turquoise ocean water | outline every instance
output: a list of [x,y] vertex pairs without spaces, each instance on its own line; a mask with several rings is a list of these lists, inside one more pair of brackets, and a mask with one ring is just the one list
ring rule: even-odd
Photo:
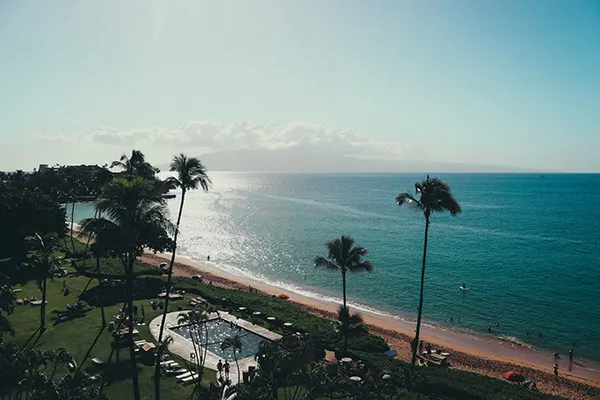
[[[577,354],[600,362],[600,175],[458,174],[441,174],[463,207],[460,216],[433,215],[430,230],[424,312],[426,323],[484,334],[491,324],[495,334],[565,354],[575,341]],[[239,274],[250,276],[307,294],[327,298],[341,298],[341,278],[336,274],[314,268],[312,262],[316,255],[325,255],[324,243],[343,234],[351,236],[370,251],[368,258],[374,265],[373,274],[350,274],[348,281],[349,300],[358,306],[413,319],[416,315],[424,228],[423,215],[396,205],[394,199],[399,192],[413,189],[414,182],[425,176],[412,174],[330,174],[211,173],[215,185],[208,194],[198,191],[187,194],[178,253],[204,263],[209,253],[212,265]],[[91,215],[91,205],[79,205],[76,219]],[[174,219],[180,197],[168,201]],[[466,293],[460,292],[459,285],[464,282],[472,289]]]

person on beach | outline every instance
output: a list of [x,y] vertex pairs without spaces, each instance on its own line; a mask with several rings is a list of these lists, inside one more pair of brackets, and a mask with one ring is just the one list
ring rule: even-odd
[[223,366],[223,368],[225,372],[225,379],[228,380],[230,379],[230,365],[227,360],[226,360]]
[[491,324],[488,328],[488,333],[490,333],[491,335],[492,331]]
[[541,332],[538,332],[538,339],[542,339],[543,336]]
[[452,324],[453,320],[453,318],[451,315],[450,317],[450,321]]
[[210,261],[210,255],[207,255],[207,261]]
[[554,371],[554,375],[557,377],[559,376],[558,369],[559,368],[558,364],[555,363],[553,367]]
[[222,378],[223,368],[223,364],[221,359],[220,358],[217,364],[217,369],[219,377],[220,378]]
[[573,349],[569,349],[569,361],[572,362],[573,362],[573,356],[574,358]]
[[499,322],[496,322],[496,327],[499,328],[500,326]]

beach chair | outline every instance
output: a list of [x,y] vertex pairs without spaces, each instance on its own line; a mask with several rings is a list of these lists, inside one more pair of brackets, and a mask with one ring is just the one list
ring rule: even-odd
[[96,366],[102,366],[104,363],[104,361],[99,358],[94,358],[90,361]]
[[188,371],[184,368],[180,368],[178,369],[171,369],[164,371],[165,375],[171,376],[175,376],[180,375]]
[[194,373],[192,372],[188,371],[186,372],[181,374],[174,377],[178,380],[180,380],[192,375]]

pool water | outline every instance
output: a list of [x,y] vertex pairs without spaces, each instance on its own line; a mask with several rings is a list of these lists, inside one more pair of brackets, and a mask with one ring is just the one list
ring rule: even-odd
[[190,341],[193,334],[195,341],[203,347],[206,339],[206,331],[208,331],[208,341],[207,350],[224,359],[233,360],[233,351],[230,347],[229,349],[221,350],[221,344],[226,337],[239,335],[242,346],[241,351],[236,351],[237,358],[240,359],[253,356],[257,354],[260,343],[268,339],[249,331],[234,324],[233,325],[222,319],[218,318],[204,322],[196,328],[190,325],[186,325],[170,328],[174,332],[184,337]]

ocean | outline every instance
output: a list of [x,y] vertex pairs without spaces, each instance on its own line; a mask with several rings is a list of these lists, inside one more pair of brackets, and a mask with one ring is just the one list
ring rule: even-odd
[[[446,213],[431,215],[423,317],[426,323],[447,328],[485,334],[491,325],[494,334],[564,355],[574,344],[577,356],[600,362],[600,175],[584,174],[561,175],[517,174],[438,174],[449,185],[464,211],[455,218]],[[341,299],[341,275],[313,267],[314,256],[326,256],[325,242],[347,234],[369,250],[368,258],[374,265],[373,273],[349,274],[347,283],[348,297],[352,306],[414,320],[417,312],[424,229],[424,216],[394,202],[399,192],[414,191],[414,182],[425,177],[420,174],[316,174],[227,173],[210,173],[214,186],[209,192],[195,191],[187,193],[177,254],[205,263],[210,254],[210,265],[312,296],[327,299]],[[92,215],[90,204],[78,206],[75,220]],[[171,216],[175,220],[180,198],[168,200]],[[471,289],[467,293],[458,288],[463,282]]]

